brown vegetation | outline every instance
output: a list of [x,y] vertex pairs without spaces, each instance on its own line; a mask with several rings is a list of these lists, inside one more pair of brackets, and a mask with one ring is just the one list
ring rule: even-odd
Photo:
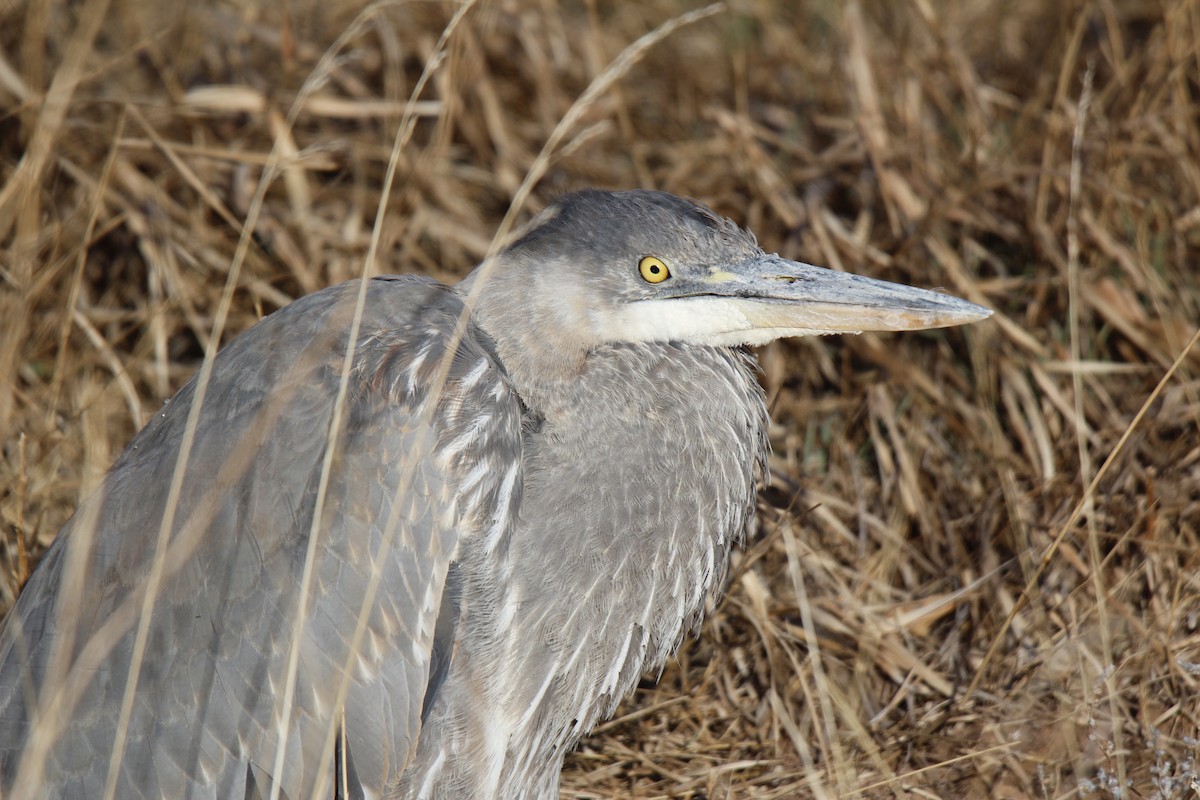
[[[518,220],[568,188],[648,186],[696,197],[756,231],[765,248],[794,258],[949,291],[997,309],[993,320],[960,330],[779,342],[761,352],[773,413],[773,484],[764,492],[762,536],[737,558],[726,598],[655,686],[652,679],[567,762],[564,797],[1195,797],[1200,776],[1200,349],[1194,348],[1200,302],[1200,5],[1192,0],[929,0],[796,3],[740,0],[701,20],[677,19],[700,4],[677,0],[625,4],[499,0],[473,5],[440,43],[458,5],[426,2],[152,2],[148,0],[0,3],[0,609],[6,609],[42,550],[143,420],[197,368],[232,280],[226,339],[292,298],[363,272],[421,272],[452,282],[477,263],[527,174],[536,177]],[[376,225],[389,158],[403,131],[393,191]],[[671,19],[687,23],[618,57],[641,36]],[[379,257],[363,267],[375,233]]]

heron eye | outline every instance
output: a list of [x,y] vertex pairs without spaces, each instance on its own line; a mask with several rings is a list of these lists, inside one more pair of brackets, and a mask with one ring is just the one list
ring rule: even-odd
[[651,284],[658,284],[670,277],[670,272],[666,264],[661,260],[652,256],[645,256],[639,260],[639,272],[642,278],[647,282]]

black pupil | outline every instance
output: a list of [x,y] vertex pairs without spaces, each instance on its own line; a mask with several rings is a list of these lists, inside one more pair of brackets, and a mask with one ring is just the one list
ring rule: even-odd
[[659,266],[655,265],[651,265],[649,269],[651,273],[655,275],[659,274],[660,270]]

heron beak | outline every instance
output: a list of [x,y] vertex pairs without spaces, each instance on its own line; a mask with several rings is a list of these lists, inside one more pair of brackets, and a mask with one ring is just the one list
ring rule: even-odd
[[993,312],[982,306],[945,294],[787,260],[775,255],[764,255],[726,268],[712,268],[707,276],[699,276],[690,281],[690,295],[732,299],[754,330],[770,334],[772,338],[842,332],[919,330],[952,326],[983,320]]
[[981,320],[993,314],[988,308],[945,294],[828,269],[764,254],[738,263],[688,270],[657,286],[654,297],[626,304],[600,333],[601,341],[677,341],[710,346],[761,345],[780,338],[869,331],[907,331],[953,326]]

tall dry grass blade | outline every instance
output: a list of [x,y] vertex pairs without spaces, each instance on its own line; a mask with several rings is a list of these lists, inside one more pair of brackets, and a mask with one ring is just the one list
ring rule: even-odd
[[[62,130],[73,96],[83,77],[85,64],[105,19],[110,0],[88,0],[80,10],[77,24],[70,40],[64,44],[65,57],[57,70],[45,97],[35,128],[28,137],[29,146],[6,183],[0,191],[0,241],[6,239],[18,214],[28,211],[28,200],[40,184]],[[16,266],[28,277],[28,260],[20,259]],[[29,40],[31,46],[41,47],[36,36]]]
[[[467,0],[458,9],[442,31],[432,57],[426,62],[397,130],[373,224],[370,243],[357,293],[353,324],[339,382],[338,396],[335,402],[334,421],[338,420],[344,407],[362,313],[365,307],[368,283],[378,251],[383,222],[402,151],[412,136],[417,116],[414,105],[446,56],[451,37],[475,4],[473,0]],[[400,511],[404,505],[398,501],[411,486],[417,465],[411,458],[401,472],[379,549],[376,554],[354,631],[350,639],[332,706],[341,709],[349,689],[350,676],[382,576],[382,564],[400,527]],[[300,629],[306,620],[303,611],[312,575],[323,502],[323,494],[315,511],[301,587],[301,608],[298,612],[286,679],[289,692],[293,692],[298,668]],[[457,342],[447,347],[447,355],[439,365],[434,385],[427,394],[426,406],[420,410],[416,427],[425,428],[430,424],[441,389],[448,375]],[[324,791],[338,728],[331,724],[326,736],[314,786],[316,792]],[[320,480],[323,491],[329,481],[336,431],[331,429]],[[282,737],[276,761],[276,774],[281,774],[284,751]],[[276,798],[280,787],[277,781],[272,800]],[[289,708],[285,699],[283,709]]]
[[[573,126],[575,121],[600,93],[610,86],[634,64],[642,51],[680,27],[715,13],[721,6],[715,5],[670,20],[628,47],[576,102],[558,124],[522,184],[495,236],[476,288],[486,283],[487,264],[507,236],[513,220],[558,143]],[[381,555],[389,551],[400,524],[400,509],[404,506],[399,501],[409,486],[416,464],[407,464],[400,477],[380,548],[380,555],[376,558],[348,650],[348,659],[353,659],[365,633],[366,623],[381,580]],[[473,304],[474,291],[465,301],[465,308],[455,333],[428,389],[426,405],[421,411],[417,426],[428,425],[449,374],[453,358],[465,329],[467,317]],[[344,664],[334,707],[344,703],[349,686],[350,660]],[[389,166],[388,186],[408,131],[402,126],[397,136]],[[469,4],[459,10],[444,31],[436,53],[443,52],[446,40],[469,9]],[[387,195],[385,190],[378,210],[375,231],[379,230]],[[323,752],[331,753],[335,730],[329,730]],[[321,761],[322,773],[317,785],[324,783],[329,758]],[[360,303],[365,300],[365,283],[360,289]],[[425,74],[433,74],[428,65]]]
[[[1085,420],[1083,374],[1075,371],[1072,375],[1077,428],[1075,428],[1081,487],[1085,491],[1082,513],[1087,520],[1090,575],[1094,591],[1103,663],[1114,667],[1102,671],[1105,694],[1109,706],[1119,785],[1127,786],[1127,773],[1124,748],[1123,715],[1115,678],[1115,658],[1108,609],[1108,589],[1105,584],[1094,495],[1086,492],[1092,473],[1091,453],[1088,443],[1088,431],[1080,424]],[[1067,247],[1069,336],[1071,360],[1076,363],[1082,360],[1081,308],[1082,298],[1080,270],[1079,218],[1082,195],[1083,152],[1088,116],[1091,110],[1095,64],[1089,62],[1084,74],[1073,133],[1069,185],[1069,209],[1066,226]]]
[[681,28],[716,14],[725,8],[724,3],[714,3],[670,19],[626,47],[588,87],[562,117],[544,144],[510,203],[507,211],[498,226],[491,245],[482,262],[480,276],[465,301],[464,318],[473,310],[479,293],[485,286],[493,264],[492,258],[504,245],[535,184],[542,178],[551,161],[551,157],[568,133],[573,130],[589,108],[623,76],[627,73],[648,50]]
[[[213,323],[211,337],[197,378],[196,391],[189,412],[179,453],[173,470],[162,522],[156,540],[149,573],[147,577],[122,704],[118,719],[105,792],[105,800],[111,800],[115,792],[137,685],[145,654],[153,608],[164,579],[170,533],[174,525],[187,464],[196,438],[197,426],[211,379],[215,359],[229,314],[241,271],[267,190],[273,179],[282,156],[281,141],[277,136],[265,171],[249,208],[246,222],[242,229]],[[319,82],[311,79],[300,90],[298,101],[316,89]],[[288,115],[287,128],[293,124],[301,106],[297,101]],[[281,759],[285,745],[287,728],[285,724],[279,749]],[[272,788],[272,800],[278,797],[280,785],[277,781]],[[305,603],[306,593],[301,593],[301,603]],[[284,695],[293,688],[289,683]]]
[[[831,749],[830,763],[825,772],[832,779],[833,787],[839,796],[851,790],[845,781],[848,763],[836,728],[837,720],[830,697],[830,682],[822,662],[823,657],[804,580],[798,545],[790,528],[786,525],[782,527],[793,591],[799,610],[809,651],[814,683],[817,691],[817,702],[821,711],[821,722],[826,740],[824,744]],[[798,753],[810,771],[810,787],[818,800],[828,797],[811,754],[795,726],[786,712],[780,717],[780,707],[774,707],[776,715],[789,731]]]
[[[120,151],[119,141],[125,129],[126,113],[124,109],[118,119],[113,143],[109,148],[89,204],[90,210],[82,241],[78,249],[65,307],[73,313],[78,307],[84,270],[87,262],[88,247],[104,207],[104,196],[110,184],[114,166]],[[47,415],[53,414],[58,405],[66,372],[66,361],[68,354],[68,340],[73,321],[70,316],[64,315],[60,329],[50,390],[50,401],[46,409]]]

